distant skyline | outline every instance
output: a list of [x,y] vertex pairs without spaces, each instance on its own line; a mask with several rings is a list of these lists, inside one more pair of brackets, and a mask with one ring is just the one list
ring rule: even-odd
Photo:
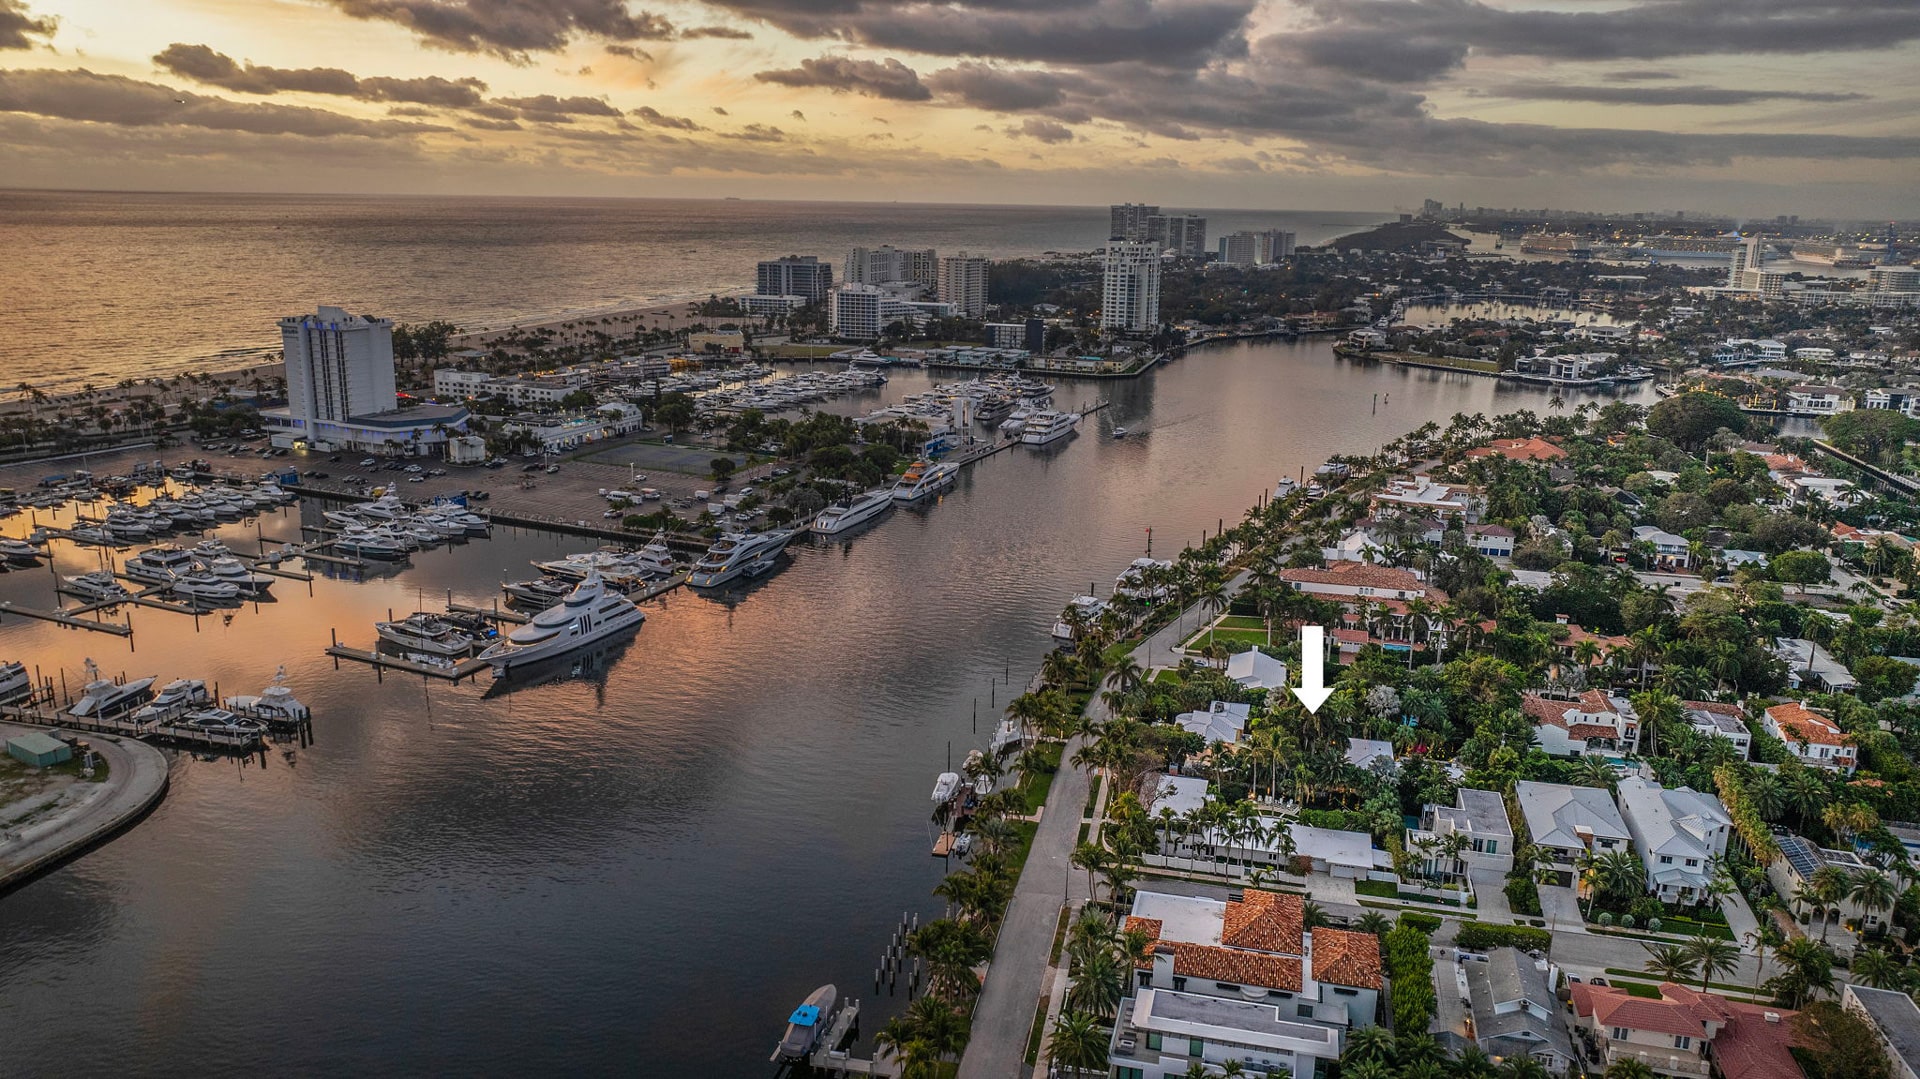
[[338,193],[722,197],[1085,205],[1133,199],[1171,206],[1383,210],[1421,202],[1614,210],[1688,209],[1741,216],[1920,217],[1920,5],[1908,0],[958,0],[666,0],[142,0],[0,0],[0,186]]

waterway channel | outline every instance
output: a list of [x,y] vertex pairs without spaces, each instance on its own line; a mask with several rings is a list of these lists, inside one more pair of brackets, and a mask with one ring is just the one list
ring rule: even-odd
[[[1112,400],[1067,443],[1003,453],[969,469],[955,490],[925,511],[897,512],[848,542],[798,549],[788,566],[727,603],[680,591],[658,604],[634,640],[590,659],[576,677],[515,689],[386,676],[323,656],[332,628],[348,643],[370,644],[374,619],[447,597],[490,604],[504,576],[531,576],[527,559],[590,545],[577,539],[502,529],[493,539],[417,554],[409,568],[369,578],[277,582],[275,601],[199,622],[162,611],[135,610],[132,642],[9,617],[0,622],[0,656],[75,680],[89,655],[106,671],[218,679],[224,693],[256,693],[282,663],[315,714],[316,745],[252,760],[178,758],[166,802],[136,830],[0,900],[0,1003],[9,1041],[0,1074],[511,1074],[760,1075],[789,1009],[822,981],[871,999],[874,961],[903,910],[938,916],[927,797],[935,774],[983,738],[1009,691],[1032,675],[1062,603],[1146,550],[1168,555],[1222,518],[1233,520],[1279,477],[1456,413],[1544,409],[1550,393],[1480,377],[1338,361],[1317,341],[1208,347],[1134,382],[1062,384],[1059,401]],[[46,568],[0,574],[0,599],[52,606]],[[897,372],[880,396],[837,404],[867,409],[939,381],[926,372]],[[264,518],[258,533],[288,540],[307,506]],[[100,555],[58,544],[62,572],[94,568]],[[254,542],[253,524],[222,530],[237,545]],[[869,1036],[893,1004],[869,1010]]]

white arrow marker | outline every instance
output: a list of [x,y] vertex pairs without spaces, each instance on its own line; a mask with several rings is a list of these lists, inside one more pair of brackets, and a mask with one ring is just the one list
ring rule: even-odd
[[1291,690],[1310,713],[1316,713],[1333,691],[1324,686],[1325,630],[1323,626],[1302,624],[1300,628],[1301,652],[1301,686]]

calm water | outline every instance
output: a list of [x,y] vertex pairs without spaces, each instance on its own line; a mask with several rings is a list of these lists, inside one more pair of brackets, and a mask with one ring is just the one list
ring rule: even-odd
[[[867,996],[874,961],[902,910],[938,915],[927,802],[934,775],[974,744],[974,700],[985,736],[996,676],[1024,685],[1048,644],[1047,627],[1066,599],[1141,554],[1149,527],[1162,555],[1242,510],[1276,479],[1335,452],[1366,450],[1430,418],[1543,406],[1547,395],[1475,377],[1342,364],[1319,343],[1242,345],[1201,352],[1134,383],[1063,385],[1063,402],[1110,393],[1115,406],[1048,451],[1017,448],[969,469],[955,491],[925,513],[897,512],[849,543],[799,550],[788,566],[730,604],[676,592],[636,635],[578,678],[505,693],[340,668],[322,655],[330,627],[365,645],[375,619],[445,595],[489,603],[503,574],[527,575],[527,558],[586,544],[528,532],[417,555],[411,569],[380,579],[276,583],[279,601],[201,624],[160,612],[136,612],[133,643],[10,619],[0,626],[0,656],[75,678],[88,654],[110,672],[217,678],[224,692],[256,692],[281,662],[316,713],[317,745],[264,765],[179,758],[170,795],[149,820],[102,849],[0,900],[0,1005],[9,1040],[0,1073],[246,1076],[268,1073],[760,1075],[787,1011],[822,981]],[[45,605],[51,582],[45,569],[0,575],[0,597]],[[926,387],[926,376],[909,372],[885,388],[891,398]],[[295,510],[264,522],[268,539],[292,536]],[[99,555],[63,548],[62,571],[92,567]]]
[[[471,328],[733,293],[752,288],[755,261],[788,253],[815,254],[840,264],[849,246],[890,243],[1007,257],[1052,250],[1085,251],[1106,240],[1106,207],[1028,207],[684,200],[368,197],[91,193],[0,191],[0,296],[0,384],[70,385],[238,366],[279,349],[275,320],[326,302],[412,321],[443,319]],[[1249,228],[1293,228],[1302,243],[1318,243],[1378,220],[1376,213],[1208,211],[1211,236]]]

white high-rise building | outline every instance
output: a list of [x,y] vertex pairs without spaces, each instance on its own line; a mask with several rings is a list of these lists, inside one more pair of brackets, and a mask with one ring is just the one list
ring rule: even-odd
[[1267,265],[1291,257],[1295,246],[1295,233],[1283,230],[1239,231],[1222,237],[1218,242],[1219,261],[1230,265],[1245,266]]
[[938,259],[934,249],[899,249],[887,244],[876,248],[855,247],[850,250],[844,266],[843,281],[848,284],[882,285],[908,282],[920,284],[930,291],[937,287]]
[[280,321],[289,398],[288,414],[294,418],[340,422],[352,417],[390,411],[396,407],[396,387],[391,320],[352,315],[340,307],[320,306],[316,314],[290,317]]
[[939,259],[938,300],[952,304],[961,317],[978,318],[984,316],[986,310],[990,261],[983,256],[972,256],[963,251],[956,255]]
[[1159,326],[1161,250],[1157,243],[1109,243],[1105,249],[1102,300],[1102,329],[1139,334],[1152,334]]

